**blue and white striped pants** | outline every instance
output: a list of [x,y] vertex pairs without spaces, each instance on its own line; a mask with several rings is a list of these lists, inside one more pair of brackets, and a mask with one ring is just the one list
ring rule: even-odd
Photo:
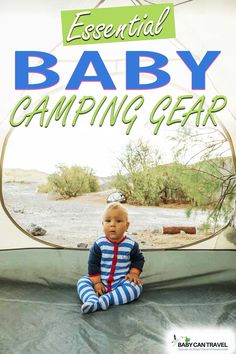
[[[115,289],[110,292],[108,292],[100,297],[100,300],[104,300],[105,303],[107,303],[107,307],[110,305],[116,305],[125,304],[130,302],[138,298],[142,291],[142,285],[135,285],[128,280],[124,279]],[[98,302],[99,298],[95,293],[92,281],[90,280],[88,276],[84,276],[78,281],[77,286],[77,291],[79,296],[83,303],[88,302]]]

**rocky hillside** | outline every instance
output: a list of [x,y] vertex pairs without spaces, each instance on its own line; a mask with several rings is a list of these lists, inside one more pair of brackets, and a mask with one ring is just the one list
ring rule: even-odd
[[21,184],[28,183],[39,183],[39,184],[47,182],[47,178],[48,174],[44,172],[36,170],[15,169],[4,169],[3,172],[3,182],[6,183],[23,183]]

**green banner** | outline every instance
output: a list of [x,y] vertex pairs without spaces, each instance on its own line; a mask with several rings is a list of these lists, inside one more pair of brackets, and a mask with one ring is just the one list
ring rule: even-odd
[[142,6],[136,6],[118,7],[95,9],[71,10],[61,12],[63,40],[64,46],[74,45],[100,43],[106,43],[128,41],[147,40],[173,38],[175,37],[174,6],[170,3],[166,4],[162,4]]

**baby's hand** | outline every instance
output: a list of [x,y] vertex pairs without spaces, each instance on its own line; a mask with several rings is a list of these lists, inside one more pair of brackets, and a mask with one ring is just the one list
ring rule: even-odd
[[126,280],[127,278],[130,282],[134,282],[135,286],[136,284],[141,285],[142,283],[140,279],[138,274],[130,272],[131,273],[128,273],[125,277]]
[[94,285],[94,289],[97,295],[97,296],[101,296],[102,295],[105,293],[105,289],[102,283],[103,282],[99,282]]

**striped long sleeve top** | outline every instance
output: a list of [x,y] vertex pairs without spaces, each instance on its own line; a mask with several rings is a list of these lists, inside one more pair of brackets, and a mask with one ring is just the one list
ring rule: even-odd
[[108,291],[115,289],[124,278],[126,274],[128,274],[131,268],[136,268],[142,271],[144,262],[144,257],[140,250],[137,242],[133,240],[130,236],[125,236],[120,242],[116,243],[109,240],[106,236],[102,236],[97,239],[93,245],[90,250],[88,265],[88,272],[90,276],[100,275],[102,282]]

